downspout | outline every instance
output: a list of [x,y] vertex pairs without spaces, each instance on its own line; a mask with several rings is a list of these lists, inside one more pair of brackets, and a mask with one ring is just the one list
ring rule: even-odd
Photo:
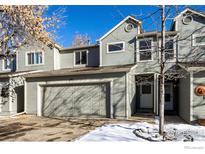
[[136,61],[137,57],[137,42],[138,44],[137,39],[137,35],[135,38],[134,51],[134,64],[138,63],[137,62],[137,59]]
[[11,85],[11,76],[9,76],[9,95],[8,99],[9,103],[9,114],[11,115],[13,111],[12,104],[12,98]]
[[99,57],[100,55],[99,60],[99,66],[102,67],[102,43],[100,39],[99,41]]
[[191,124],[191,121],[193,121],[193,107],[192,109],[193,105],[193,72],[190,72],[190,116],[189,120]]
[[129,116],[129,108],[128,110],[129,104],[129,95],[128,82],[129,81],[128,78],[129,77],[127,72],[126,71],[125,79],[126,85],[125,83],[126,88],[125,86],[126,90],[126,105],[125,110],[126,108],[125,114],[127,120]]

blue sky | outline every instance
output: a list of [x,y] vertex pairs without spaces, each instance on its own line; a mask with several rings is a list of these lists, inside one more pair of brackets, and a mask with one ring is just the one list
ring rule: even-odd
[[[91,38],[91,44],[95,44],[97,39],[104,35],[108,31],[117,24],[125,17],[128,15],[134,15],[137,19],[142,20],[143,24],[143,29],[146,31],[151,31],[156,30],[156,26],[160,27],[159,23],[156,25],[155,22],[159,20],[160,12],[158,6],[142,6],[138,5],[138,6],[134,5],[130,6],[129,5],[123,6],[112,6],[108,5],[104,6],[101,5],[97,6],[91,6],[87,5],[81,6],[82,5],[74,6],[64,6],[61,5],[57,6],[49,6],[47,13],[48,15],[58,9],[63,7],[67,11],[63,14],[66,16],[65,21],[65,25],[60,27],[57,32],[57,36],[59,37],[57,41],[60,44],[65,47],[69,47],[71,44],[73,38],[76,33],[77,32],[81,34],[88,34]],[[205,6],[191,6],[193,9],[205,12]],[[171,24],[171,18],[167,22],[167,29],[169,29]],[[156,11],[158,11],[151,19],[148,15]],[[171,15],[175,14],[175,8],[171,10]],[[183,6],[179,6],[178,9],[180,11],[185,7]]]

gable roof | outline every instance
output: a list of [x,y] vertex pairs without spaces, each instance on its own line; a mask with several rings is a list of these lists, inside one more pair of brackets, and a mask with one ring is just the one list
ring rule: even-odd
[[125,18],[114,27],[105,34],[99,39],[98,40],[100,41],[106,37],[116,29],[126,21],[129,19],[131,19],[135,21],[140,24],[141,24],[141,21],[140,21],[135,18],[131,16],[128,16]]
[[183,14],[189,11],[190,12],[191,12],[205,18],[205,14],[194,10],[189,8],[186,9],[179,14],[174,18],[174,21],[177,21],[175,20]]

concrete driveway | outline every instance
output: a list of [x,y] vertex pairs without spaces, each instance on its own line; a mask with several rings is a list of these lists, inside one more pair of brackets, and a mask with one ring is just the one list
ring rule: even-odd
[[121,122],[125,123],[126,122],[133,122],[132,120],[130,121],[111,119],[91,119],[75,118],[59,119],[40,117],[29,115],[19,115],[21,116],[11,117],[0,117],[0,141],[70,141],[75,139],[104,124]]

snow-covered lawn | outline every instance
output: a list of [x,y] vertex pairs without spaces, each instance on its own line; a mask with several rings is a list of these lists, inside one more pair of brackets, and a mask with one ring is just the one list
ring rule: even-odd
[[[145,122],[137,122],[139,123],[135,123],[123,124],[124,123],[118,124],[110,124],[104,125],[89,133],[75,140],[75,142],[86,141],[149,141],[146,139],[142,139],[144,138],[151,137],[149,138],[155,140],[157,135],[158,129],[158,125],[154,124],[150,124]],[[205,127],[203,126],[196,126],[185,124],[167,124],[165,127],[166,133],[167,131],[170,137],[174,134],[175,138],[174,141],[184,141],[184,139],[191,136],[192,137],[194,141],[205,141]],[[141,133],[142,137],[136,135],[136,131],[142,132]]]

